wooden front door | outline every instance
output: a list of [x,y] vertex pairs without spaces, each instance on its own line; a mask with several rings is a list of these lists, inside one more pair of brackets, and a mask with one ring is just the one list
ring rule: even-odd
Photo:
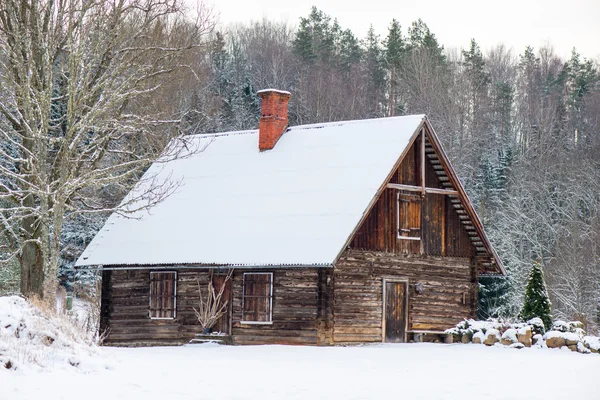
[[384,321],[385,329],[384,336],[385,342],[398,343],[402,343],[406,341],[406,335],[407,283],[403,282],[384,281]]
[[217,322],[213,328],[213,332],[220,332],[226,334],[230,334],[230,330],[231,312],[232,309],[231,304],[231,280],[226,280],[226,275],[213,275],[213,286],[216,293],[218,294],[224,284],[226,285],[222,295],[221,300],[223,302],[227,301],[227,308],[226,312]]

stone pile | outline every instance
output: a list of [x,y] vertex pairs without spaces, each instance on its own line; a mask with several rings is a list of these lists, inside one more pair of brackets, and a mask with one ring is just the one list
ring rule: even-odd
[[576,321],[572,322],[557,321],[550,331],[544,333],[540,318],[535,318],[525,323],[511,323],[506,321],[492,320],[485,321],[465,320],[453,328],[446,331],[447,334],[451,334],[454,342],[481,344],[488,346],[499,345],[514,348],[536,347],[541,348],[567,348],[572,351],[584,354],[595,353],[600,353],[600,337],[586,336],[581,323]]

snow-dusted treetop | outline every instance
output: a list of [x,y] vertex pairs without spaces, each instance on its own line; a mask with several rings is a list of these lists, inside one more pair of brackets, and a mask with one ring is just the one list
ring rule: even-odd
[[[425,118],[424,114],[411,116],[294,126],[283,135],[272,151],[258,152],[258,130],[221,134],[192,136],[190,140],[205,150],[164,163],[155,163],[145,174],[182,182],[175,192],[148,211],[139,211],[127,216],[113,214],[77,261],[77,266],[100,265],[148,265],[201,264],[257,267],[291,265],[332,265],[390,172]],[[134,190],[143,190],[140,183]]]

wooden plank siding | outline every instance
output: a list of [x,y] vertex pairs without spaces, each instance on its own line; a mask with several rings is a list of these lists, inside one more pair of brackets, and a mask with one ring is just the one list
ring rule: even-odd
[[[382,342],[383,278],[408,279],[408,331],[419,330],[442,331],[453,326],[464,318],[472,317],[477,286],[472,274],[473,266],[468,258],[460,258],[421,256],[408,255],[404,256],[382,252],[349,249],[341,257],[334,271],[334,328],[333,337],[335,343],[360,342]],[[417,294],[415,288],[417,282],[423,283],[423,293]]]
[[[313,268],[292,268],[266,271],[235,270],[231,282],[231,298],[232,334],[235,344],[305,344],[309,345],[328,344],[331,340],[331,318],[332,310],[328,284],[331,274],[329,270]],[[193,308],[198,306],[198,280],[202,286],[206,285],[209,274],[209,270],[178,270],[174,268],[177,272],[177,310],[175,319],[151,319],[149,315],[150,305],[150,270],[121,270],[103,271],[103,280],[101,314],[101,332],[107,332],[105,344],[133,346],[179,344],[186,343],[203,330],[195,316]],[[273,323],[258,325],[241,323],[242,315],[242,284],[244,272],[273,272]]]
[[[471,257],[475,254],[467,233],[450,201],[453,196],[429,193],[422,197],[420,215],[415,215],[421,218],[421,242],[412,240],[398,239],[397,224],[398,215],[397,198],[398,190],[389,188],[383,191],[350,243],[350,248],[383,251],[399,254],[422,254],[438,256],[461,257]],[[420,138],[419,137],[407,152],[401,164],[391,177],[389,183],[403,184],[417,186],[421,185],[420,178]],[[429,160],[426,158],[426,187],[440,188],[442,187]],[[411,196],[421,196],[420,193],[399,191],[402,195]]]
[[286,269],[251,271],[245,272],[273,272],[273,290],[272,323],[268,324],[242,324],[242,274],[246,271],[239,270],[234,274],[235,278],[232,284],[233,300],[233,316],[232,333],[235,344],[295,344],[316,345],[319,341],[318,323],[320,298],[319,290],[321,286],[319,280],[320,274],[318,268],[286,268]]

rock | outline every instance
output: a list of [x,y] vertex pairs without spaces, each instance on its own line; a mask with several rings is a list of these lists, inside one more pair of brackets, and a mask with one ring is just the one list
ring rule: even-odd
[[519,342],[515,343],[514,343],[510,345],[510,348],[522,349],[522,348],[526,347],[526,346]]
[[546,340],[546,344],[548,348],[559,348],[563,346],[565,346],[565,339],[562,337],[558,335],[550,335],[552,336],[547,336]]
[[582,338],[582,342],[586,348],[590,350],[593,353],[599,353],[600,351],[600,338],[593,336],[585,336]]
[[493,335],[488,335],[490,336],[487,336],[483,343],[487,346],[491,346],[499,342],[499,340],[497,336]]
[[78,367],[79,366],[81,362],[78,357],[74,356],[73,356],[68,359],[69,364],[74,367]]
[[577,350],[577,345],[568,345],[567,347],[572,351],[577,352],[578,348]]
[[517,342],[518,342],[517,337],[517,331],[518,330],[510,328],[512,329],[507,329],[502,335],[501,339],[501,343],[504,345],[509,346]]
[[583,342],[578,342],[577,346],[576,344],[577,350],[578,352],[584,354],[590,354],[591,352],[584,344]]
[[473,336],[472,343],[477,344],[481,344],[482,342],[480,337],[478,336]]
[[14,363],[9,359],[5,359],[7,360],[2,360],[1,364],[7,369],[13,369],[14,367]]
[[468,335],[467,334],[463,334],[460,341],[461,341],[461,343],[465,344],[470,343],[470,340]]
[[486,332],[484,341],[482,342],[487,346],[491,346],[500,341],[499,337],[499,333],[500,332],[495,329],[490,329]]
[[565,344],[568,346],[576,346],[579,342],[579,340],[576,340],[572,338],[566,338],[565,340]]
[[522,328],[520,328],[517,332],[517,341],[527,347],[531,347],[532,343],[532,330],[530,326],[526,326]]
[[41,341],[44,345],[48,346],[52,345],[55,340],[52,336],[47,335],[43,335],[41,339]]

